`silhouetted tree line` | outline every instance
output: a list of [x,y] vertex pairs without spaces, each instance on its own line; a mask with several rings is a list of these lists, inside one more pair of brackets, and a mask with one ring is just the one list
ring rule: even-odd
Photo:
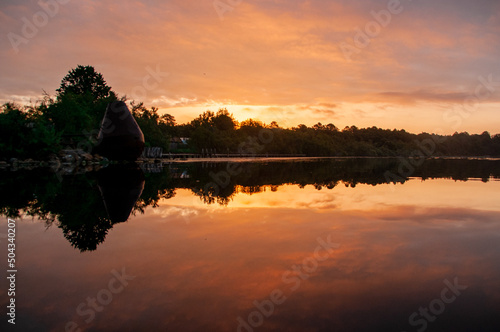
[[191,138],[190,145],[193,151],[200,152],[203,148],[216,149],[220,154],[228,151],[232,153],[275,154],[303,154],[309,156],[420,156],[427,157],[426,153],[422,151],[421,143],[430,140],[436,145],[432,152],[432,156],[500,156],[500,135],[491,136],[488,132],[484,132],[480,135],[464,133],[457,133],[445,136],[425,133],[417,134],[408,133],[404,130],[391,130],[374,127],[360,129],[355,126],[347,127],[340,131],[334,124],[325,125],[318,123],[311,127],[302,124],[293,128],[281,128],[273,121],[269,126],[251,119],[238,123],[226,109],[222,109],[215,113],[208,111],[199,116],[188,124],[178,126],[180,132],[185,136]]
[[[147,146],[158,146],[168,152],[170,139],[174,137],[190,137],[189,145],[182,151],[199,153],[206,149],[220,153],[273,154],[303,154],[309,156],[409,156],[420,150],[419,141],[432,140],[436,146],[432,152],[432,156],[500,156],[500,134],[492,136],[487,131],[480,134],[456,133],[452,135],[442,136],[427,133],[415,134],[409,133],[404,130],[391,130],[374,127],[368,128],[346,127],[341,130],[331,123],[325,125],[318,123],[310,127],[302,124],[292,128],[282,128],[274,121],[268,125],[256,120],[249,119],[240,123],[224,108],[216,112],[206,111],[186,124],[177,124],[174,117],[168,114],[160,115],[156,107],[148,108],[142,104],[131,101],[130,105],[132,113],[144,133]],[[43,158],[65,147],[88,147],[95,143],[101,121],[108,103],[119,98],[106,83],[102,75],[89,66],[77,66],[64,77],[54,99],[47,94],[34,106],[20,106],[10,103],[3,105],[0,115],[0,158],[5,159],[12,157],[31,158]],[[119,100],[126,101],[126,95]]]

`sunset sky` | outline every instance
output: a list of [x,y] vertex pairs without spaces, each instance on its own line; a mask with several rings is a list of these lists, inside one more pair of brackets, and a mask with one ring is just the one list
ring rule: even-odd
[[0,103],[12,101],[22,104],[37,101],[45,91],[52,95],[66,73],[79,64],[95,66],[115,92],[174,115],[179,123],[188,121],[204,111],[226,107],[239,121],[254,117],[267,123],[276,120],[283,128],[301,124],[332,123],[341,129],[345,126],[399,128],[418,133],[423,131],[451,134],[456,131],[500,133],[500,0],[403,0],[399,1],[349,0],[167,0],[118,1],[102,0],[2,0],[0,4]]

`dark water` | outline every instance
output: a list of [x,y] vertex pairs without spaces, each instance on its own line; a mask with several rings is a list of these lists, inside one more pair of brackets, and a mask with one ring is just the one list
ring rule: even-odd
[[[7,272],[7,217],[16,221],[16,326],[9,324],[5,310],[0,324],[2,331],[408,331],[500,331],[500,203],[500,160],[434,160],[405,162],[395,159],[341,159],[321,161],[174,164],[163,167],[109,167],[96,172],[62,176],[43,170],[0,172],[0,244],[2,265]],[[0,291],[0,304],[4,309],[9,304],[8,283],[4,277]]]

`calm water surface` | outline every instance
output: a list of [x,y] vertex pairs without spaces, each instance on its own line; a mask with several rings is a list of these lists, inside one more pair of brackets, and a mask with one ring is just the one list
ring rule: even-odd
[[[2,330],[33,331],[402,331],[500,331],[500,291],[500,165],[498,161],[430,160],[396,183],[386,183],[386,171],[396,175],[401,161],[361,159],[312,162],[221,164],[186,164],[168,165],[163,169],[109,169],[77,175],[65,175],[60,182],[54,174],[40,170],[2,173],[1,260],[7,262],[7,216],[14,218],[17,224],[16,326],[13,330],[4,314],[1,322]],[[6,308],[8,284],[3,279],[0,304]]]

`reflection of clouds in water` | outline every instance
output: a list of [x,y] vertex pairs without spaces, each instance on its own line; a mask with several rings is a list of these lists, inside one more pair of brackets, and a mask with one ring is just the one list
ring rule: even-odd
[[[306,246],[308,235],[324,232],[326,228],[335,227],[335,234],[343,244],[342,249],[293,295],[266,323],[266,330],[286,326],[293,330],[304,330],[318,322],[327,320],[330,325],[342,328],[355,327],[362,332],[362,323],[348,323],[351,313],[363,318],[356,321],[374,321],[381,330],[390,330],[400,322],[402,326],[407,323],[408,315],[416,308],[429,302],[442,289],[442,279],[457,276],[473,288],[462,299],[461,308],[472,309],[476,304],[477,296],[488,291],[498,292],[499,287],[493,276],[497,274],[492,262],[498,261],[498,253],[494,250],[485,250],[483,242],[490,242],[487,225],[467,218],[458,221],[460,228],[454,227],[457,221],[451,220],[437,229],[448,209],[436,210],[396,208],[392,211],[366,211],[365,215],[342,213],[321,214],[306,210],[294,211],[293,222],[280,224],[278,211],[266,211],[275,222],[263,229],[256,223],[252,223],[252,232],[229,232],[229,237],[239,240],[244,238],[251,247],[260,246],[250,254],[238,251],[239,258],[238,271],[229,271],[223,265],[225,261],[211,260],[211,267],[218,271],[221,279],[213,286],[225,288],[227,292],[243,293],[249,296],[256,294],[258,301],[265,299],[269,291],[276,287],[271,281],[283,272],[283,268],[294,263],[307,252]],[[253,218],[263,211],[251,208],[244,217],[237,213],[240,221]],[[450,306],[448,316],[440,316],[441,321],[450,324],[449,317],[456,317],[457,310]],[[492,213],[484,219],[491,222],[500,219],[500,213]],[[226,222],[221,214],[214,212],[222,230]],[[386,215],[396,215],[400,213],[400,219],[386,219]],[[260,286],[244,291],[246,283]],[[477,211],[461,211],[464,215],[473,216]],[[272,253],[273,258],[257,255],[262,252]],[[252,263],[255,256],[262,257],[258,265]],[[235,278],[239,281],[234,283],[218,284]],[[414,223],[414,219],[427,221],[427,223]],[[295,317],[308,317],[307,323]],[[222,248],[233,247],[227,241]],[[449,213],[460,215],[456,210]],[[483,306],[489,315],[488,306]],[[413,219],[415,210],[418,215]],[[223,233],[228,236],[227,229]]]
[[338,204],[334,203],[336,199],[335,195],[330,193],[325,193],[320,196],[320,197],[312,199],[311,201],[307,202],[297,202],[297,207],[302,208],[313,209],[317,209],[321,210],[326,209],[333,209],[337,208]]
[[[131,271],[140,271],[135,282],[106,309],[105,320],[98,322],[99,330],[140,330],[162,326],[181,331],[213,330],[220,331],[234,331],[237,325],[236,317],[254,310],[253,301],[263,302],[274,288],[283,289],[289,297],[284,305],[277,307],[274,314],[266,320],[263,330],[303,331],[320,329],[340,331],[399,331],[407,329],[409,315],[421,306],[427,305],[442,290],[444,279],[452,280],[455,276],[470,288],[431,325],[438,330],[462,330],[458,324],[482,324],[469,312],[482,312],[481,320],[496,313],[495,303],[500,303],[499,267],[500,253],[497,242],[500,226],[500,213],[467,209],[432,208],[409,206],[387,206],[382,210],[350,211],[305,209],[289,210],[284,201],[279,208],[260,207],[199,209],[188,206],[164,204],[115,227],[103,247],[91,256],[63,250],[67,245],[57,232],[50,232],[56,239],[49,239],[46,234],[32,240],[38,254],[25,256],[26,273],[23,280],[26,285],[43,283],[45,287],[30,288],[29,298],[22,298],[25,312],[43,322],[52,319],[69,320],[74,311],[65,314],[61,307],[74,308],[87,296],[96,292],[109,278],[108,260],[123,264]],[[332,233],[332,242],[343,243],[293,294],[289,291],[292,284],[284,284],[281,279],[284,272],[303,261],[316,247],[316,238]],[[39,315],[27,308],[43,307],[49,294],[73,294],[50,298],[54,305]],[[45,265],[53,267],[56,262],[65,262],[66,269],[46,269]],[[194,228],[183,224],[183,215],[189,215]],[[22,234],[28,234],[28,227],[44,228],[37,224],[26,224]],[[322,197],[327,201],[329,192],[323,191]],[[75,282],[80,286],[72,291]],[[305,192],[296,188],[297,193]]]
[[[428,221],[415,226],[411,210],[397,209],[388,213],[402,213],[399,219],[388,219],[377,211],[365,211],[364,215],[350,218],[345,214],[327,214],[338,226],[336,231],[343,244],[343,249],[324,266],[325,271],[316,275],[313,282],[304,284],[307,288],[296,301],[296,305],[281,308],[272,319],[276,326],[266,326],[269,330],[288,324],[298,330],[309,328],[308,324],[295,317],[308,317],[308,323],[322,321],[327,317],[338,327],[354,330],[365,330],[361,323],[348,322],[350,315],[355,312],[359,322],[370,321],[378,323],[376,330],[391,330],[389,323],[384,327],[385,322],[402,323],[406,321],[412,305],[418,307],[429,302],[441,289],[443,279],[459,276],[461,281],[474,284],[469,294],[463,297],[458,313],[465,316],[469,309],[473,311],[479,297],[500,290],[497,279],[491,277],[500,274],[495,263],[500,258],[493,241],[498,236],[489,232],[490,225],[467,218],[458,221],[460,227],[454,227],[456,223],[451,217],[441,228],[436,228],[449,209],[420,211],[417,219]],[[439,317],[448,331],[459,324],[449,322],[453,318],[458,322],[457,309],[450,306],[448,316]],[[481,219],[493,224],[498,235],[500,213],[491,213]],[[493,315],[492,308],[487,306],[485,316]],[[461,211],[470,217],[478,211]],[[500,298],[495,294],[493,302]],[[322,217],[317,216],[316,223]]]
[[[371,186],[361,184],[352,189],[339,185],[331,190],[318,190],[308,185],[302,189],[295,185],[280,186],[277,191],[266,190],[252,195],[238,192],[228,206],[206,205],[188,189],[177,188],[175,197],[159,200],[158,208],[150,208],[113,228],[106,241],[94,253],[82,254],[70,249],[57,228],[47,230],[39,223],[24,222],[19,237],[25,251],[22,281],[27,290],[20,298],[21,310],[46,326],[78,317],[73,309],[86,297],[96,293],[109,278],[109,262],[122,264],[132,271],[139,271],[136,281],[107,308],[102,321],[96,322],[95,330],[157,330],[159,325],[170,330],[193,331],[202,330],[235,331],[237,317],[253,310],[253,300],[263,302],[276,287],[288,291],[293,284],[283,284],[281,277],[291,266],[299,264],[314,250],[316,238],[332,234],[332,242],[343,243],[341,247],[310,276],[287,300],[265,323],[263,330],[399,331],[408,329],[408,316],[421,306],[427,305],[443,288],[443,280],[457,278],[469,287],[456,303],[451,304],[431,327],[440,330],[463,330],[493,318],[500,302],[500,244],[500,212],[491,195],[498,191],[498,182],[481,183],[435,180],[422,182],[413,180],[397,188],[395,194],[386,193],[389,185]],[[42,313],[34,308],[47,308]]]
[[199,216],[200,210],[187,207],[171,206],[162,206],[164,207],[153,209],[152,208],[151,213],[157,217],[159,217],[162,219],[156,219],[156,221],[163,222],[168,222],[167,218],[176,217],[181,217],[187,219],[192,217]]

